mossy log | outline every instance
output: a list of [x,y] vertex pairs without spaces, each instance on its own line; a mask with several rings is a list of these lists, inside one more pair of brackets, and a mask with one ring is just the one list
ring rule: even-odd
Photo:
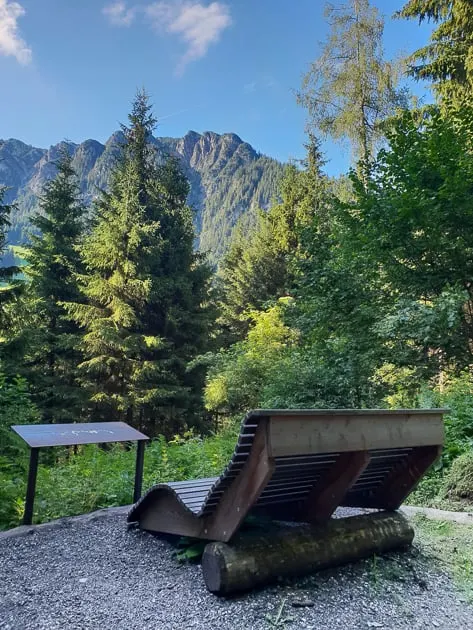
[[203,576],[208,590],[221,596],[265,585],[281,578],[300,576],[325,568],[332,567],[396,549],[408,547],[414,538],[414,531],[404,516],[396,512],[379,512],[340,519],[333,519],[322,525],[302,525],[281,527],[273,532],[240,534],[230,544],[218,542],[208,544],[204,551],[202,562]]

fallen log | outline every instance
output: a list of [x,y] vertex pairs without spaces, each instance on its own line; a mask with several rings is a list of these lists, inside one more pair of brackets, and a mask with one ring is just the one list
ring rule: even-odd
[[231,543],[214,542],[207,545],[202,558],[203,576],[208,590],[219,595],[225,595],[265,585],[281,578],[300,576],[325,568],[332,567],[396,549],[409,547],[414,537],[414,531],[404,516],[396,512],[379,512],[340,519],[333,519],[322,525],[301,525],[280,527],[273,532],[255,532],[238,535]]

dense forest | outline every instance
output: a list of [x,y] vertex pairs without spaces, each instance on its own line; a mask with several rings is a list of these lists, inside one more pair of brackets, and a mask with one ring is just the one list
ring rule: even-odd
[[[155,124],[147,94],[138,92],[123,132],[123,149],[113,166],[109,188],[93,201],[92,211],[85,208],[70,154],[64,150],[57,159],[57,176],[43,187],[39,211],[32,217],[30,243],[21,253],[26,262],[22,279],[13,266],[0,269],[0,525],[5,528],[19,522],[23,506],[26,453],[8,427],[16,423],[124,420],[155,438],[147,449],[145,483],[218,474],[232,448],[235,429],[244,412],[252,408],[298,408],[449,407],[446,444],[441,461],[416,492],[415,500],[424,503],[473,501],[473,68],[473,7],[468,0],[409,0],[394,19],[429,20],[435,25],[428,45],[402,61],[386,60],[383,50],[383,19],[368,0],[348,0],[341,9],[328,6],[329,35],[304,78],[297,99],[307,111],[306,159],[286,167],[277,198],[270,208],[243,212],[229,247],[216,272],[207,254],[196,252],[193,218],[187,202],[190,185],[175,156],[162,152],[151,139]],[[37,521],[103,506],[131,502],[133,449],[88,447],[45,454],[38,485]],[[353,163],[348,173],[334,180],[325,174],[322,141],[328,137],[350,145]],[[425,105],[410,97],[405,76],[431,83],[433,100]],[[0,205],[0,249],[5,250],[12,205]],[[222,216],[217,196],[213,216]]]

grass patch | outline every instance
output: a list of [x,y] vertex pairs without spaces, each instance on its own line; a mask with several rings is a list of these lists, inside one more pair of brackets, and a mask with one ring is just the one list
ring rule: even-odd
[[413,522],[416,532],[416,540],[421,546],[426,554],[432,558],[451,574],[457,587],[463,591],[468,601],[473,603],[473,527],[448,521],[435,521],[420,515],[413,518]]

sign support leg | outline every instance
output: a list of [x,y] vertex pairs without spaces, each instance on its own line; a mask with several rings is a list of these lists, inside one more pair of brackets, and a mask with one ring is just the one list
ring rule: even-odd
[[25,505],[25,508],[23,520],[23,525],[32,525],[34,500],[35,496],[36,481],[38,464],[39,449],[32,447],[30,453],[30,458]]
[[145,441],[138,441],[137,446],[136,460],[135,477],[133,500],[134,504],[139,500],[141,496],[142,486],[143,470],[144,462],[144,457]]

